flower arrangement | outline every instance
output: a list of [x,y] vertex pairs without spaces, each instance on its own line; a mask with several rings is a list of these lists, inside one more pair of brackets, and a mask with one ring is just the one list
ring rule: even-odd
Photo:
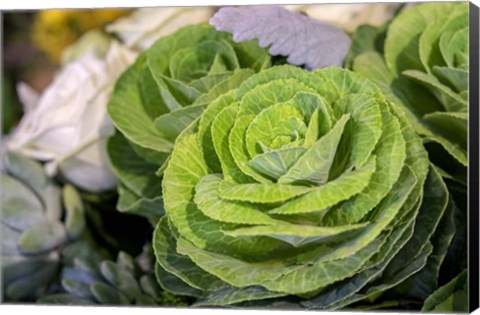
[[[23,82],[17,86],[25,115],[6,137],[2,147],[4,195],[1,202],[4,210],[2,248],[5,300],[54,304],[89,304],[325,310],[380,310],[468,311],[467,266],[467,149],[469,48],[468,3],[431,3],[414,5],[385,4],[195,8],[143,8],[87,33],[61,53],[62,65],[51,84],[40,95]],[[102,231],[109,224],[121,231]],[[135,240],[126,247],[125,239]]]

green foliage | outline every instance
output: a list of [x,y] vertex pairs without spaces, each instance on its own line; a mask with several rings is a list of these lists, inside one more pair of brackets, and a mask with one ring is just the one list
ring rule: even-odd
[[378,85],[389,100],[402,108],[418,134],[422,136],[431,159],[442,171],[443,175],[464,183],[467,181],[466,168],[467,164],[468,74],[469,65],[468,22],[468,3],[429,3],[412,7],[399,14],[386,29],[385,45],[379,45],[385,33],[383,29],[369,26],[361,26],[355,34],[349,55],[347,65],[366,76]]
[[468,282],[467,271],[465,270],[448,283],[437,290],[426,299],[422,309],[422,311],[445,312],[468,312]]
[[202,114],[207,104],[222,94],[236,87],[255,72],[270,65],[270,58],[267,52],[252,41],[241,43],[234,43],[229,34],[215,31],[210,25],[197,25],[184,27],[171,35],[161,38],[149,49],[140,55],[137,60],[118,80],[108,108],[109,114],[120,133],[110,139],[108,149],[113,169],[119,180],[118,190],[120,197],[117,207],[120,211],[144,216],[156,223],[163,212],[163,203],[160,182],[155,174],[161,176],[171,153],[176,138],[189,124]]
[[[366,26],[359,28],[355,34],[349,56],[350,66],[373,81],[384,93],[388,100],[402,108],[415,130],[422,138],[431,160],[439,174],[445,178],[449,191],[448,202],[444,217],[439,221],[437,230],[431,237],[432,250],[426,262],[426,266],[399,286],[387,292],[385,296],[395,300],[398,296],[402,296],[419,307],[425,299],[424,310],[447,311],[463,311],[467,309],[466,288],[461,285],[451,289],[455,281],[466,267],[467,250],[466,245],[467,207],[466,186],[467,182],[468,74],[469,67],[468,18],[468,3],[430,3],[417,5],[402,12],[389,24],[381,28]],[[385,44],[379,45],[383,37]],[[433,206],[425,200],[424,204]]]
[[110,260],[92,240],[87,238],[83,238],[65,249],[62,253],[63,266],[60,279],[61,287],[57,292],[43,296],[36,302],[40,304],[83,305],[97,304],[106,305],[155,305],[188,306],[188,299],[162,291],[158,284],[152,270],[147,267],[153,265],[150,260],[151,252],[146,245],[144,252],[134,259],[123,251],[118,254],[116,261]]
[[[239,305],[257,300],[273,300],[295,296],[303,307],[317,309],[338,309],[357,303],[392,303],[382,297],[399,300],[411,298],[401,286],[408,287],[405,281],[425,268],[429,259],[436,261],[424,275],[437,274],[452,238],[453,232],[442,235],[436,232],[438,227],[451,226],[452,217],[447,188],[436,168],[430,165],[421,139],[411,126],[402,110],[387,99],[378,87],[363,77],[347,70],[332,67],[310,73],[292,66],[277,66],[260,72],[210,102],[200,117],[192,122],[177,138],[162,181],[165,216],[157,223],[153,244],[158,264],[156,275],[161,286],[168,291],[198,297],[198,305]],[[439,287],[435,278],[427,294]],[[417,304],[423,301],[413,297]]]
[[66,185],[63,190],[45,175],[42,165],[18,154],[9,153],[3,157],[5,169],[1,174],[2,188],[2,198],[1,202],[2,216],[1,228],[2,232],[2,265],[3,295],[5,301],[31,301],[42,295],[56,277],[60,266],[60,256],[59,252],[63,246],[78,238],[83,231],[85,226],[84,208],[78,192],[72,186]]

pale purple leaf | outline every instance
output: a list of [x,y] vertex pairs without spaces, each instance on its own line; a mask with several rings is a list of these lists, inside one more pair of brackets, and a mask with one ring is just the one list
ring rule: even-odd
[[292,12],[280,6],[256,6],[252,7],[240,8],[228,7],[222,8],[210,19],[210,23],[219,31],[225,31],[233,34],[233,41],[240,42],[257,38],[261,47],[269,47],[270,54],[288,56],[287,63],[299,66],[304,65],[307,69],[312,70],[332,66],[341,66],[350,46],[350,39],[344,31],[330,24],[318,21],[299,13]]

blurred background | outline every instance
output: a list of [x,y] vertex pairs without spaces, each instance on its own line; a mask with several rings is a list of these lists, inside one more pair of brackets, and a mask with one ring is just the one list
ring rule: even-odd
[[2,65],[2,133],[6,134],[11,128],[17,124],[22,114],[22,107],[16,91],[17,82],[25,82],[37,92],[42,92],[52,80],[55,73],[61,66],[61,58],[64,49],[75,42],[81,35],[90,30],[96,29],[103,30],[105,25],[112,22],[121,17],[129,14],[132,10],[118,9],[94,9],[90,10],[54,10],[7,12],[3,12],[3,22]]

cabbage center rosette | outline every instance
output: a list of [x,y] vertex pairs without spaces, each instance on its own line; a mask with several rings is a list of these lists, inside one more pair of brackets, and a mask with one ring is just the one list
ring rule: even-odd
[[[209,105],[202,115],[183,132],[177,140],[162,183],[166,216],[161,219],[155,231],[154,246],[160,268],[157,278],[166,286],[166,279],[176,278],[202,293],[237,288],[250,300],[286,295],[311,297],[330,285],[390,261],[407,240],[408,229],[415,221],[429,164],[421,141],[399,110],[387,102],[378,88],[365,78],[350,71],[334,67],[310,72],[291,66],[277,66],[253,75],[236,89],[224,94]],[[237,303],[243,299],[237,295],[224,298],[219,304]]]

